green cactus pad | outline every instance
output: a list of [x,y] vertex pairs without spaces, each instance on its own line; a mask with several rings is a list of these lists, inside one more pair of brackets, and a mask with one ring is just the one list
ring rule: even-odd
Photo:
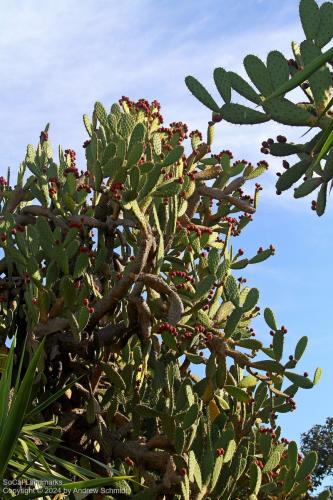
[[313,380],[313,384],[316,385],[319,381],[322,375],[322,370],[320,367],[316,369]]
[[269,53],[267,57],[267,67],[270,77],[272,85],[275,89],[284,83],[289,80],[289,68],[288,63],[286,59],[281,52],[274,50]]
[[294,197],[296,198],[300,198],[308,195],[309,194],[318,187],[319,187],[322,182],[321,178],[315,177],[317,178],[312,178],[307,180],[303,183],[296,189],[295,188]]
[[228,74],[230,79],[232,88],[242,96],[256,104],[261,104],[261,100],[260,96],[249,84],[249,83],[236,73],[230,71]]
[[282,174],[279,178],[276,184],[276,189],[279,191],[283,191],[288,189],[304,175],[310,163],[310,160],[306,159],[300,161],[291,167]]
[[225,103],[230,103],[231,99],[231,84],[229,74],[227,71],[222,68],[216,68],[213,75],[215,84],[219,92]]
[[103,105],[101,102],[96,102],[95,105],[95,112],[98,119],[103,126],[107,126],[108,125],[108,121],[107,114]]
[[166,167],[171,165],[179,161],[184,152],[184,147],[179,145],[178,145],[174,147],[174,149],[169,152],[163,163],[163,166]]
[[327,194],[327,190],[328,186],[327,182],[323,182],[323,183],[320,189],[317,197],[316,208],[316,212],[318,216],[322,216],[324,214],[326,206]]
[[287,156],[295,154],[297,154],[304,151],[304,146],[301,144],[296,144],[284,143],[274,142],[274,143],[270,145],[270,154],[273,156]]
[[257,56],[250,54],[245,57],[243,63],[247,73],[249,77],[254,84],[262,95],[266,96],[266,97],[273,93],[273,87],[271,81],[270,75],[264,63]]
[[262,123],[268,121],[269,117],[265,114],[242,105],[238,104],[230,103],[222,106],[221,111],[224,119],[230,123],[239,124],[253,124]]
[[307,336],[303,336],[298,342],[295,348],[295,352],[294,357],[297,362],[302,356],[306,348],[308,342],[308,338]]
[[272,341],[273,346],[274,356],[277,361],[280,361],[282,357],[283,353],[284,341],[284,333],[281,331],[276,331],[275,334],[273,338],[273,343]]
[[309,451],[311,452],[307,453],[302,462],[298,470],[295,478],[298,482],[304,479],[307,475],[311,473],[315,467],[317,462],[317,453],[314,451]]
[[187,76],[185,79],[185,83],[190,91],[199,101],[210,109],[214,112],[219,113],[220,109],[219,107],[213,98],[205,88],[198,80],[191,76]]
[[278,329],[273,311],[269,308],[265,308],[264,313],[264,318],[267,324],[271,329],[276,331]]
[[[314,98],[317,107],[321,112],[328,103],[331,97],[332,83],[332,78],[328,66],[324,65],[308,78],[312,94]],[[313,42],[309,40],[305,40],[301,45],[301,52],[304,63],[306,65],[312,62],[316,58],[322,55],[321,50],[315,46]]]
[[269,99],[271,100],[263,102],[263,107],[266,113],[277,122],[287,125],[301,126],[312,125],[315,123],[316,119],[313,115],[304,109],[296,105],[292,102],[284,98]]
[[315,41],[316,45],[320,48],[324,47],[333,37],[333,4],[330,2],[324,2],[320,7],[320,20],[318,29],[315,36]]
[[313,387],[313,382],[307,377],[297,374],[293,372],[285,371],[285,375],[291,382],[297,386],[305,389],[309,389]]
[[315,0],[300,0],[299,11],[301,21],[306,38],[311,40],[315,38],[317,32],[320,24],[320,13],[319,8]]

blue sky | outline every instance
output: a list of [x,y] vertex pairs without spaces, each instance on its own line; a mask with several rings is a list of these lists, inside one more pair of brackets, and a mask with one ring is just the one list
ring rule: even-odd
[[[198,128],[205,132],[210,113],[188,92],[183,79],[188,74],[198,77],[217,98],[212,79],[213,69],[219,66],[244,74],[241,61],[248,52],[265,58],[269,50],[278,49],[290,57],[290,40],[303,40],[298,14],[298,0],[209,0],[205,1],[145,0],[108,0],[63,0],[42,3],[34,0],[19,0],[15,2],[0,1],[2,24],[0,35],[0,93],[1,97],[0,116],[1,127],[0,142],[1,158],[0,175],[4,175],[8,165],[15,171],[25,155],[26,144],[37,142],[40,131],[47,122],[51,122],[50,137],[54,147],[74,148],[78,153],[79,166],[83,164],[82,142],[86,139],[82,119],[82,113],[90,113],[96,100],[101,100],[107,108],[123,94],[135,99],[142,97],[160,100],[166,123],[182,120],[192,129]],[[276,255],[264,263],[242,271],[249,285],[260,288],[262,307],[269,306],[276,312],[279,323],[287,326],[287,354],[291,353],[299,337],[309,335],[309,348],[302,361],[301,370],[312,373],[318,365],[324,368],[323,380],[313,390],[300,392],[297,398],[298,411],[280,418],[286,437],[298,439],[300,434],[333,414],[329,388],[333,373],[332,324],[330,319],[332,290],[331,247],[333,240],[332,209],[330,203],[324,217],[318,219],[310,209],[310,200],[293,200],[289,194],[275,196],[275,172],[279,169],[280,161],[272,159],[270,171],[260,180],[264,187],[261,203],[254,220],[238,243],[250,256],[259,246],[276,245]],[[216,128],[216,150],[232,149],[235,158],[245,158],[255,163],[264,157],[259,152],[261,140],[282,133],[297,141],[303,132],[272,124],[252,127],[239,127],[221,122]],[[267,328],[259,322],[257,337],[269,340]]]

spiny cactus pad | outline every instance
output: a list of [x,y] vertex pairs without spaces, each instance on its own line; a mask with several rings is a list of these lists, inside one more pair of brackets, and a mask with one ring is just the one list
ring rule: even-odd
[[[307,131],[319,129],[319,133],[303,144],[286,143],[280,144],[264,142],[261,151],[265,154],[271,154],[275,156],[283,156],[296,153],[299,157],[290,173],[283,173],[276,185],[278,193],[293,186],[301,177],[302,173],[298,176],[301,169],[298,165],[299,160],[304,161],[309,160],[309,167],[306,171],[306,178],[318,179],[312,183],[317,186],[317,201],[313,200],[311,207],[320,215],[324,214],[326,203],[327,183],[333,183],[333,172],[329,174],[325,164],[329,161],[329,153],[333,145],[333,121],[332,106],[333,102],[332,65],[333,61],[329,59],[330,51],[323,55],[322,49],[333,39],[333,2],[325,2],[319,7],[315,0],[301,0],[299,9],[300,17],[306,39],[301,43],[292,42],[293,58],[289,59],[275,49],[268,54],[266,64],[252,53],[244,58],[244,66],[250,80],[256,86],[257,92],[245,79],[233,72],[223,70],[223,82],[229,81],[233,90],[252,104],[251,108],[243,104],[226,101],[226,104],[221,103],[221,113],[224,120],[234,124],[254,124],[272,120],[288,126],[306,127]],[[296,81],[305,96],[306,100],[301,102],[294,102],[284,97],[282,88],[293,76],[297,77],[304,68],[314,63],[319,58],[324,58],[324,62],[304,78]],[[206,91],[201,86],[197,93],[193,91],[193,84],[189,86],[193,77],[187,77],[186,82],[193,94],[212,110],[212,103],[207,104],[207,98],[203,101],[202,96]],[[281,88],[279,96],[270,97],[276,90]],[[260,105],[263,109],[264,113],[257,109]],[[220,82],[214,82],[219,86]]]

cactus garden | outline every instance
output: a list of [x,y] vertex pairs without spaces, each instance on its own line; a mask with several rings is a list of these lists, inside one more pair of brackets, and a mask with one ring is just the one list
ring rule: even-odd
[[[236,239],[255,223],[263,186],[258,182],[269,166],[260,153],[256,164],[214,147],[214,138],[225,120],[236,124],[260,124],[272,119],[282,124],[320,128],[305,144],[292,144],[283,136],[263,142],[261,153],[284,157],[295,153],[299,159],[293,166],[283,159],[284,172],[277,181],[277,191],[284,191],[306,176],[295,192],[295,197],[305,196],[318,189],[317,201],[312,203],[319,216],[325,212],[326,194],[333,176],[333,148],[318,157],[332,130],[332,74],[325,64],[301,84],[309,102],[295,104],[283,96],[269,97],[295,74],[320,55],[333,34],[333,3],[327,2],[319,8],[314,2],[301,0],[301,18],[307,41],[293,45],[295,59],[288,61],[279,51],[270,52],[266,65],[255,56],[247,56],[243,64],[256,89],[235,73],[217,68],[213,78],[224,103],[219,105],[194,76],[185,78],[190,91],[209,109],[206,131],[193,130],[183,122],[164,123],[159,101],[135,100],[123,95],[115,104],[96,103],[90,114],[82,115],[87,138],[83,144],[85,163],[77,162],[77,152],[69,145],[52,148],[52,129],[47,124],[34,145],[29,144],[14,182],[5,174],[0,177],[0,472],[1,498],[114,498],[199,500],[204,499],[313,499],[312,473],[317,463],[317,452],[300,453],[295,440],[279,424],[279,415],[297,411],[298,392],[311,389],[320,381],[321,369],[303,373],[298,364],[311,339],[301,335],[291,354],[284,347],[288,329],[269,307],[265,307],[255,284],[255,274],[247,282],[246,272],[275,256],[274,244],[264,247],[258,233],[257,252],[248,256]],[[253,103],[252,108],[231,101],[234,91]],[[29,493],[18,491],[15,479],[28,482]],[[260,314],[266,324],[259,332],[253,323]],[[330,498],[325,491],[318,498]]]

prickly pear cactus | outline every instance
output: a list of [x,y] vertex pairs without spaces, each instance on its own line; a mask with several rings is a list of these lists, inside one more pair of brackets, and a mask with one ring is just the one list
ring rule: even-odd
[[[194,77],[188,76],[185,81],[189,89],[197,99],[213,111],[213,115],[235,124],[258,124],[272,120],[285,125],[307,127],[309,131],[316,130],[316,134],[305,142],[296,144],[288,142],[286,138],[280,135],[275,143],[272,139],[263,142],[261,153],[282,157],[296,154],[299,158],[292,166],[285,160],[282,165],[286,170],[279,177],[276,186],[277,194],[281,194],[303,178],[303,182],[295,189],[295,198],[303,197],[317,191],[317,199],[312,202],[311,207],[320,216],[325,212],[327,193],[332,188],[333,174],[333,107],[332,78],[333,48],[329,49],[331,60],[328,64],[324,64],[310,75],[307,80],[299,85],[305,97],[305,101],[296,103],[284,96],[269,97],[282,85],[323,54],[323,49],[333,38],[333,2],[325,2],[319,7],[314,0],[301,0],[299,9],[301,22],[306,39],[301,43],[292,42],[293,57],[288,59],[281,52],[274,50],[268,54],[266,62],[251,54],[245,57],[244,64],[250,83],[234,72],[218,68],[214,72],[214,81],[225,104],[220,105],[216,103],[209,93]],[[252,107],[231,101],[230,91],[237,100],[237,94],[248,100]]]
[[[262,186],[257,183],[251,195],[242,190],[246,183],[264,173],[269,165],[263,161],[254,166],[244,160],[234,161],[230,151],[211,152],[215,119],[208,123],[207,143],[198,130],[189,133],[193,150],[186,155],[184,146],[188,131],[185,123],[175,122],[164,128],[159,102],[131,101],[125,96],[108,111],[98,102],[91,117],[83,115],[88,137],[84,144],[86,165],[81,171],[74,149],[60,149],[55,159],[46,127],[36,147],[29,145],[14,188],[4,178],[1,182],[0,242],[4,256],[1,261],[1,345],[17,331],[17,353],[26,348],[28,356],[46,336],[45,357],[35,390],[36,402],[72,383],[52,407],[39,416],[43,419],[57,418],[60,442],[53,454],[58,455],[60,474],[62,457],[106,475],[114,470],[134,476],[135,481],[127,485],[129,498],[236,499],[304,499],[311,488],[311,473],[316,463],[316,454],[299,455],[295,442],[285,439],[278,424],[278,414],[296,410],[295,396],[299,388],[311,389],[321,377],[319,368],[312,377],[294,371],[306,347],[308,338],[302,337],[289,357],[284,354],[284,339],[288,329],[278,323],[269,307],[262,312],[268,327],[259,341],[250,321],[260,313],[258,289],[245,285],[246,278],[235,279],[233,272],[261,262],[275,254],[275,247],[259,248],[255,255],[245,256],[242,249],[236,250],[234,240],[253,219]],[[216,75],[223,95],[223,75]]]

